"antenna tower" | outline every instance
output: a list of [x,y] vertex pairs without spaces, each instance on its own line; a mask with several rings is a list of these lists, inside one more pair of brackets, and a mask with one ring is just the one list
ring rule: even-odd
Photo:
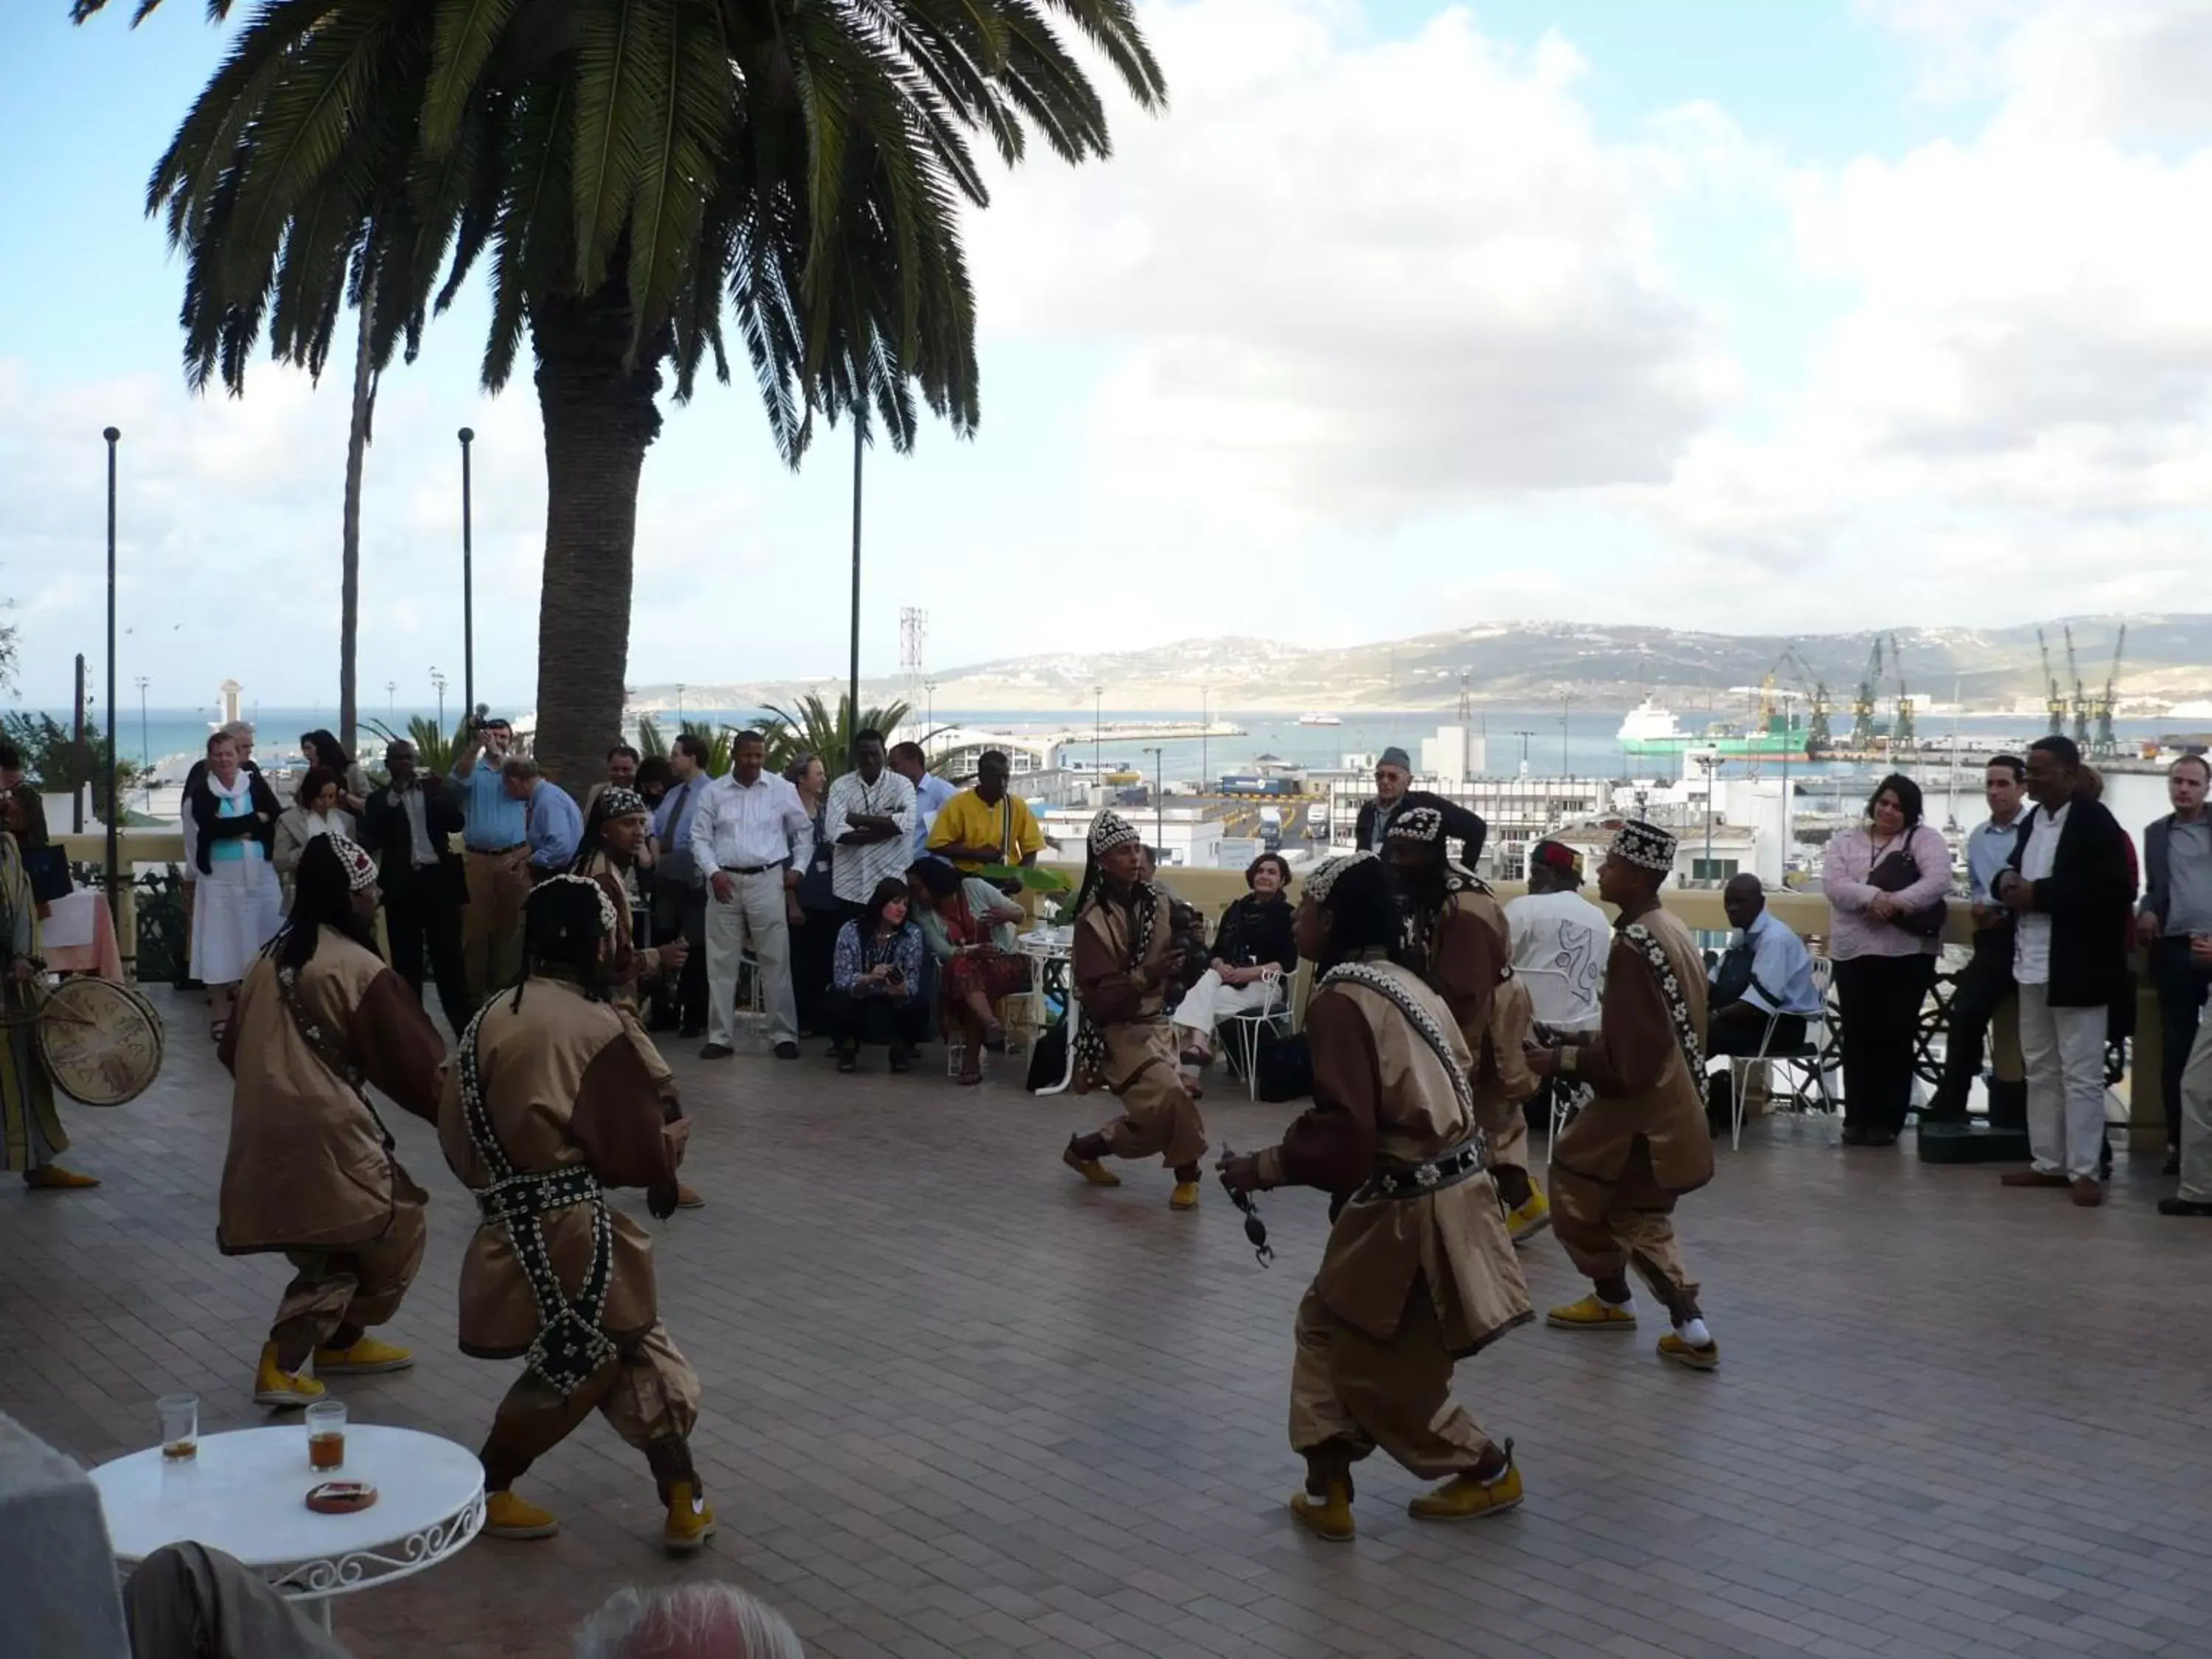
[[921,684],[924,671],[924,649],[927,635],[927,610],[916,607],[903,607],[900,613],[901,639],[901,669],[910,688]]

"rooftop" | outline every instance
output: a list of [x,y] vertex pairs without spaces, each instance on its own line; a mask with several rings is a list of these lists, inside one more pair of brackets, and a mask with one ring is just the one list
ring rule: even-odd
[[[1712,1376],[1662,1369],[1650,1343],[1523,1329],[1460,1369],[1460,1397],[1516,1448],[1530,1494],[1521,1511],[1474,1528],[1423,1528],[1402,1513],[1419,1483],[1379,1457],[1362,1468],[1358,1542],[1334,1547],[1297,1534],[1281,1507],[1300,1473],[1283,1439],[1292,1312],[1322,1244],[1324,1200],[1295,1191],[1261,1199],[1280,1259],[1261,1271],[1217,1188],[1189,1217],[1170,1212],[1164,1173],[1135,1167],[1117,1192],[1085,1190],[1055,1160],[1066,1135],[1109,1115],[1103,1100],[1030,1099],[1005,1064],[983,1089],[744,1058],[712,1071],[674,1051],[696,1124],[687,1172],[710,1206],[654,1224],[665,1321],[707,1384],[696,1451],[724,1528],[700,1560],[665,1561],[643,1462],[595,1419],[538,1465],[525,1490],[561,1511],[563,1535],[538,1545],[477,1540],[451,1563],[337,1602],[337,1631],[359,1657],[562,1656],[564,1631],[620,1583],[726,1575],[775,1602],[825,1659],[1144,1659],[1532,1655],[1632,1659],[2201,1655],[2212,1611],[2212,1298],[2203,1229],[2155,1216],[2156,1164],[2122,1155],[2112,1204],[2094,1212],[1899,1153],[1841,1153],[1828,1120],[1757,1124],[1679,1218],[1727,1363]],[[34,1194],[0,1184],[0,1409],[91,1462],[148,1444],[158,1394],[198,1392],[208,1432],[263,1421],[245,1390],[287,1269],[275,1258],[222,1258],[212,1238],[228,1100],[196,1001],[156,991],[172,1035],[163,1077],[130,1108],[68,1111],[73,1163],[106,1179],[96,1194]],[[454,1351],[456,1272],[473,1212],[423,1124],[392,1113],[403,1160],[433,1195],[428,1259],[389,1337],[416,1347],[413,1372],[334,1384],[359,1419],[420,1427],[475,1446],[514,1370]],[[1256,1149],[1293,1114],[1217,1089],[1204,1107],[1215,1143]],[[1579,1293],[1559,1246],[1546,1237],[1526,1257],[1539,1306]]]

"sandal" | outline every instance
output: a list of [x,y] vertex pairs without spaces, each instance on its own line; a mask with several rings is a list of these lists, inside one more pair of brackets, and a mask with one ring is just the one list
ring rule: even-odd
[[842,1074],[851,1074],[857,1072],[857,1056],[842,1054],[837,1057],[836,1066],[837,1072]]
[[1002,1024],[994,1021],[984,1029],[981,1046],[988,1052],[1001,1054],[1006,1052],[1007,1042],[1006,1031]]
[[210,1021],[210,1034],[211,1040],[219,1046],[227,1036],[229,1022],[228,1018],[215,1018]]
[[970,1068],[963,1070],[956,1079],[957,1085],[963,1087],[979,1086],[982,1079],[982,1074],[980,1069]]

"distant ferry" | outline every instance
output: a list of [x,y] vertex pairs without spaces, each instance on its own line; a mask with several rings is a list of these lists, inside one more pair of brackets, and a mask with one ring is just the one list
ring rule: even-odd
[[1341,719],[1334,714],[1322,713],[1306,713],[1299,718],[1297,725],[1307,727],[1337,727],[1342,726]]
[[1623,750],[1630,756],[1677,755],[1690,748],[1711,749],[1725,757],[1806,757],[1807,732],[1802,720],[1784,714],[1769,714],[1761,730],[1747,732],[1731,723],[1716,722],[1699,733],[1683,730],[1674,713],[1649,696],[1626,716],[1616,737]]

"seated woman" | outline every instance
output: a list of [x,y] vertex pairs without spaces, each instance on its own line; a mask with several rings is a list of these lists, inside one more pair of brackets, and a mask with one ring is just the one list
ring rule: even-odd
[[302,853],[312,840],[334,832],[349,841],[356,837],[356,818],[343,806],[343,777],[336,770],[318,764],[307,771],[296,793],[295,804],[283,811],[276,822],[272,859],[283,888],[288,908]]
[[1283,979],[1296,970],[1298,959],[1293,933],[1293,909],[1287,901],[1288,865],[1278,854],[1262,854],[1246,870],[1249,891],[1224,911],[1209,967],[1187,991],[1173,1015],[1182,1061],[1187,1068],[1201,1069],[1210,1057],[1213,1028],[1237,1014],[1268,1010],[1283,996]]
[[926,1031],[927,1010],[921,997],[922,943],[920,928],[908,919],[909,896],[906,883],[893,877],[880,881],[862,914],[842,926],[836,942],[830,985],[823,1006],[836,1044],[840,1073],[856,1072],[859,1048],[863,1042],[888,1045],[892,1072],[906,1071],[909,1053]]
[[938,859],[919,861],[910,872],[925,943],[939,968],[939,1017],[949,1035],[957,1034],[969,1059],[957,1081],[965,1085],[981,1083],[980,1049],[1003,1052],[1006,1036],[995,1009],[999,999],[1027,992],[1032,985],[1030,964],[1013,953],[1013,930],[1024,913],[988,881],[962,875],[957,868]]

